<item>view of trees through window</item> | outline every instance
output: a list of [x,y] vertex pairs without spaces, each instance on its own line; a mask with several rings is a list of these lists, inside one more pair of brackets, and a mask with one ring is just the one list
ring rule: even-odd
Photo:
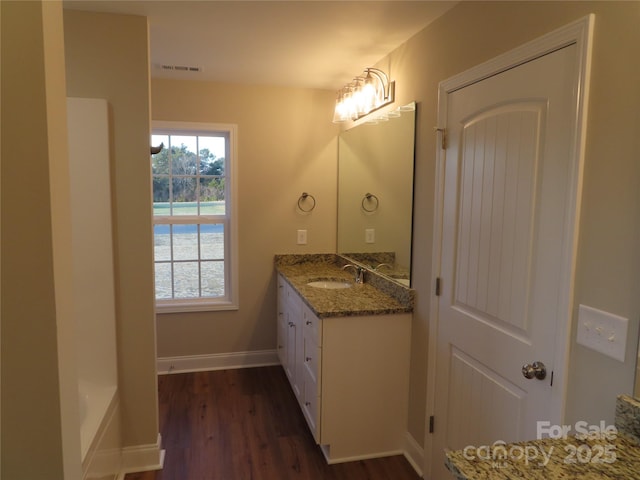
[[[225,186],[225,172],[224,143],[220,144],[224,137],[182,136],[171,135],[153,135],[154,146],[161,143],[166,147],[152,157],[154,215],[203,214],[224,214]],[[204,211],[197,211],[198,206]]]
[[225,297],[225,241],[227,177],[225,173],[227,137],[224,132],[219,135],[194,135],[152,134],[152,145],[157,146],[162,143],[164,147],[160,152],[151,156],[153,188],[156,300],[211,298]]

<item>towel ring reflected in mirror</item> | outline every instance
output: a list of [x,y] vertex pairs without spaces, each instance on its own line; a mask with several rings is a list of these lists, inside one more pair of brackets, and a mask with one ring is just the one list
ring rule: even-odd
[[[297,203],[298,209],[304,213],[309,213],[314,209],[316,205],[316,201],[314,196],[305,192],[303,192],[299,198]],[[303,204],[310,198],[312,202],[312,204],[306,208],[303,207]]]
[[[363,198],[362,201],[362,209],[366,212],[371,213],[376,212],[379,206],[379,200],[377,196],[367,192]],[[371,208],[367,208],[366,203],[367,205],[371,204],[374,206]]]

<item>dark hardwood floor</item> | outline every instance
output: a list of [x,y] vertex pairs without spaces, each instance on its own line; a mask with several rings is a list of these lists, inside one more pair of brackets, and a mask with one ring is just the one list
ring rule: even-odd
[[160,424],[165,455],[164,470],[126,475],[125,480],[285,480],[289,479],[320,480],[417,480],[418,476],[403,456],[397,456],[331,465],[327,465],[322,453],[312,438],[286,377],[280,366],[159,376]]

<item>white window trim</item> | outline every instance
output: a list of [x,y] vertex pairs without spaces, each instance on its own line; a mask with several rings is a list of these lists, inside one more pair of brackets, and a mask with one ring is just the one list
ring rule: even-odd
[[237,160],[238,156],[237,125],[233,124],[220,124],[192,122],[152,121],[152,134],[168,131],[172,134],[199,135],[209,135],[213,132],[229,132],[229,149],[230,157],[227,162],[231,188],[229,201],[226,205],[229,224],[227,230],[225,225],[225,235],[229,236],[228,241],[225,241],[225,261],[229,264],[228,275],[232,278],[226,278],[227,295],[219,299],[184,299],[156,300],[156,313],[160,314],[205,311],[226,311],[239,309],[239,283],[238,220],[238,175]]

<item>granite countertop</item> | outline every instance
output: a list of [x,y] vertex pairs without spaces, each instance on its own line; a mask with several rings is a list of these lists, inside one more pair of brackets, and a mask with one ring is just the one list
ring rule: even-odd
[[[500,447],[492,447],[490,459],[475,458],[471,460],[465,458],[463,451],[447,452],[447,466],[457,480],[510,480],[514,479],[545,480],[591,479],[605,480],[640,479],[640,447],[627,437],[619,436],[613,440],[600,439],[589,440],[569,436],[565,439],[546,439],[510,444]],[[500,456],[504,451],[497,448],[504,448],[508,457],[510,452],[513,457],[502,461]],[[529,461],[525,452],[529,452]]]
[[615,425],[618,433],[597,432],[585,437],[579,435],[556,439],[550,438],[510,444],[491,445],[483,450],[474,448],[447,452],[446,465],[457,480],[508,480],[517,479],[540,480],[567,480],[571,479],[592,480],[601,480],[640,479],[640,446],[638,442],[638,428],[640,424],[640,404],[637,400],[622,394],[617,400]]
[[[409,313],[413,310],[415,291],[379,276],[368,269],[365,273],[365,280],[363,284],[355,284],[353,270],[344,271],[341,267],[350,262],[339,255],[331,254],[320,254],[316,255],[276,255],[275,260],[276,269],[301,297],[319,318]],[[344,289],[323,289],[307,286],[308,282],[327,279],[354,282],[352,287]]]

